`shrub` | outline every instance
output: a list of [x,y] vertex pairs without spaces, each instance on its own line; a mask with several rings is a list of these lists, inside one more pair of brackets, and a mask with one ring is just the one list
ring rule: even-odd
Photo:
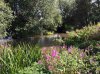
[[[73,45],[83,48],[87,47],[92,44],[93,45],[97,45],[93,43],[97,43],[96,42],[98,43],[99,42],[100,38],[99,39],[100,35],[99,32],[100,34],[100,23],[96,24],[98,25],[89,26],[85,27],[84,28],[79,30],[73,31],[66,33],[68,34],[68,38],[66,40],[67,45]],[[98,40],[98,41],[97,41],[97,40]]]
[[38,70],[38,63],[35,62],[32,66],[26,67],[25,68],[18,71],[18,74],[34,74],[32,73],[36,74],[40,74]]
[[100,34],[100,23],[96,24],[98,25],[88,26],[87,26],[82,29],[70,32],[68,34],[69,37],[67,38],[75,38],[76,36],[76,38],[85,40],[89,39],[93,39],[93,38],[97,39],[98,37],[98,40],[100,36],[99,32]]
[[50,74],[78,74],[76,73],[85,74],[93,72],[91,73],[95,74],[97,74],[100,72],[99,68],[99,65],[100,61],[99,63],[100,58],[99,53],[95,55],[91,55],[90,53],[92,52],[92,49],[89,49],[88,47],[88,49],[84,51],[72,46],[66,48],[66,46],[62,46],[64,47],[59,47],[43,48],[42,51],[42,56],[40,60],[38,62],[39,65],[43,67],[41,68],[46,70],[44,71],[50,72]]
[[77,48],[72,47],[72,46],[67,49],[66,50],[66,46],[64,46],[60,48],[58,47],[52,47],[48,49],[44,48],[42,50],[42,56],[40,60],[39,61],[40,66],[41,64],[45,66],[45,69],[51,72],[51,74],[58,74],[56,73],[60,74],[64,74],[68,73],[71,74],[79,72],[80,69],[84,67],[85,67],[84,61],[83,60],[85,56],[85,53],[84,52],[80,52]]

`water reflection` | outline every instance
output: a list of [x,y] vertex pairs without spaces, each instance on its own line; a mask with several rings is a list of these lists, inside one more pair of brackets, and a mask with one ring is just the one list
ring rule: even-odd
[[[39,35],[32,37],[24,38],[20,39],[16,39],[10,40],[11,43],[12,41],[13,46],[23,42],[26,43],[37,44],[41,46],[52,46],[60,44],[55,41],[57,39],[67,38],[67,34],[65,33],[60,33],[60,34],[46,35],[41,36]],[[0,43],[6,44],[5,43],[9,42],[9,40],[1,40]]]
[[60,34],[46,35],[41,36],[39,35],[32,37],[25,38],[18,40],[16,38],[15,43],[16,44],[18,42],[24,42],[28,43],[28,42],[32,44],[37,44],[41,46],[49,46],[58,45],[60,43],[55,43],[55,41],[53,40],[58,39],[67,38],[67,34],[65,33],[60,33]]

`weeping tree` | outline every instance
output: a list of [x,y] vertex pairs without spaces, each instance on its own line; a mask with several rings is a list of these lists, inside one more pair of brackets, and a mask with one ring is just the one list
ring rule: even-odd
[[[58,6],[59,2],[59,0],[41,0],[37,1],[37,6],[35,5],[36,6],[35,8],[35,12],[36,11],[33,15],[33,18],[30,12],[28,14],[30,13],[29,17],[28,15],[29,19],[29,23],[28,21],[27,26],[32,26],[32,28],[30,27],[28,28],[31,28],[33,32],[37,32],[40,33],[41,32],[42,33],[46,31],[46,30],[50,30],[51,31],[56,30],[57,26],[60,25],[61,21],[61,17],[62,18],[60,14],[60,11]],[[33,7],[32,5],[31,8]],[[34,9],[32,12],[33,13]]]
[[7,35],[6,29],[7,29],[11,26],[11,22],[13,18],[12,11],[10,7],[9,8],[8,4],[5,3],[4,0],[0,0],[0,37],[3,37]]
[[[12,6],[13,11],[14,9],[14,13],[17,17],[17,19],[14,20],[16,20],[12,26],[10,30],[12,30],[14,28],[15,31],[12,32],[17,32],[13,34],[15,34],[19,33],[20,34],[24,36],[24,35],[28,35],[28,36],[30,35],[44,33],[44,32],[49,30],[52,31],[56,30],[57,26],[59,26],[61,24],[62,20],[62,18],[60,14],[59,5],[59,0],[9,0],[9,1]],[[18,19],[19,16],[22,21],[19,20],[19,17]],[[17,25],[15,28],[15,23]],[[20,21],[19,24],[18,21]],[[24,23],[23,21],[24,20]]]

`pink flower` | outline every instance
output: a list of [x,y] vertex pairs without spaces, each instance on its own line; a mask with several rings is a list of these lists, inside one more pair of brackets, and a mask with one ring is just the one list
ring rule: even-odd
[[60,56],[57,56],[57,59],[60,59]]
[[51,72],[53,70],[53,66],[50,66],[49,64],[48,68]]
[[40,60],[39,59],[38,64],[42,64],[42,61]]
[[72,52],[72,48],[74,47],[70,46],[68,49],[68,52],[71,53]]
[[52,50],[51,56],[54,57],[58,56],[58,52],[56,50]]
[[68,47],[65,45],[64,44],[62,48],[65,49]]
[[50,56],[48,55],[46,55],[46,60],[49,61],[50,61]]
[[81,59],[82,57],[83,59],[85,55],[82,51],[80,54]]
[[46,47],[43,47],[42,49],[42,53],[45,53],[46,49]]
[[54,46],[50,47],[52,49],[55,47],[52,47]]

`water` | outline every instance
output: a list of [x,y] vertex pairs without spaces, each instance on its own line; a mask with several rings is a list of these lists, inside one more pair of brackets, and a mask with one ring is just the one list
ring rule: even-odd
[[[60,42],[56,42],[53,40],[58,39],[67,38],[67,34],[65,33],[56,33],[58,34],[46,35],[42,35],[44,36],[37,35],[33,37],[30,37],[21,39],[17,39],[13,40],[13,45],[15,45],[21,42],[24,42],[33,44],[37,44],[41,46],[49,46],[58,45],[59,43]],[[12,41],[10,40],[1,40],[0,43],[4,43],[3,44],[9,41]]]

